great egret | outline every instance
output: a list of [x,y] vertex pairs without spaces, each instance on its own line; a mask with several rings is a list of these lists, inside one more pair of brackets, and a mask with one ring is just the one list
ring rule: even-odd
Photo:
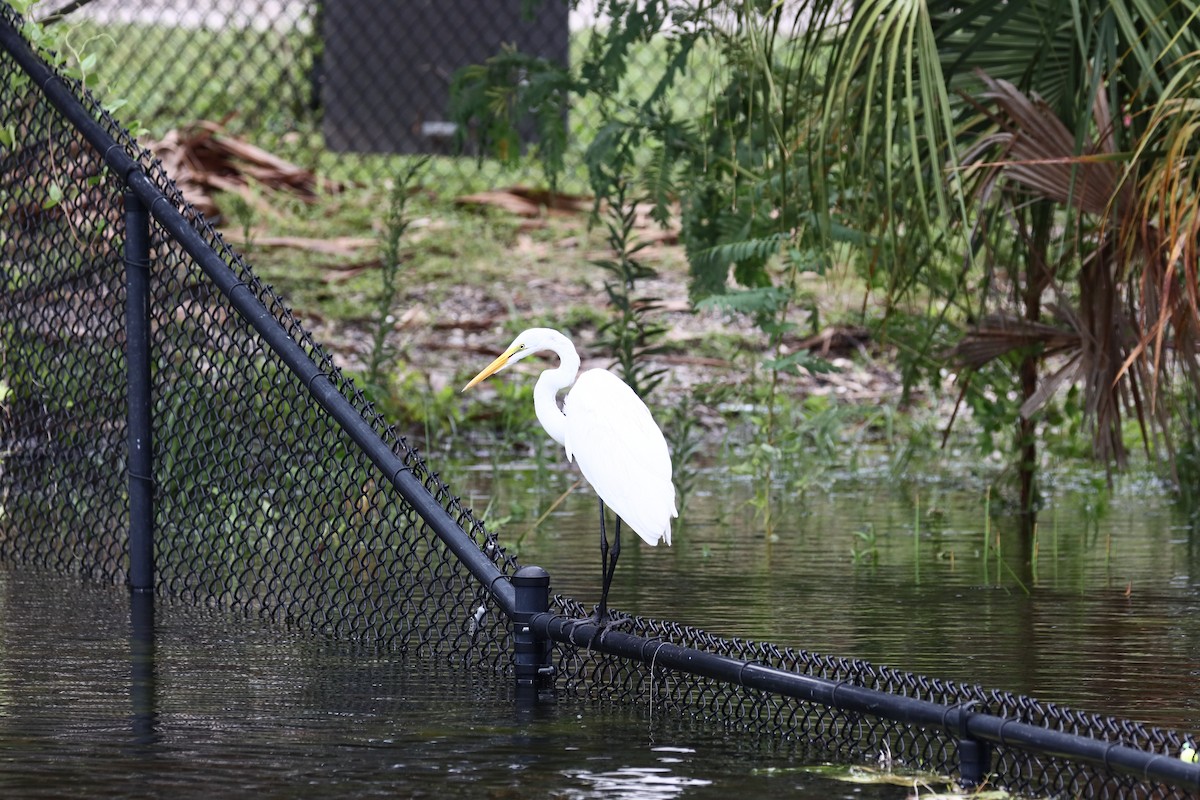
[[[464,387],[463,392],[510,365],[537,352],[549,351],[558,355],[560,366],[541,372],[534,389],[535,414],[548,435],[565,448],[568,461],[573,459],[600,499],[600,542],[602,561],[602,595],[594,617],[597,622],[607,621],[607,599],[620,551],[620,533],[622,520],[652,547],[663,541],[671,545],[671,519],[677,515],[670,457],[666,441],[644,402],[620,378],[604,369],[591,369],[578,376],[580,360],[575,347],[564,334],[549,328],[531,328],[520,333],[508,348]],[[610,551],[605,529],[605,504],[616,514],[615,537]],[[573,384],[560,410],[557,393]]]

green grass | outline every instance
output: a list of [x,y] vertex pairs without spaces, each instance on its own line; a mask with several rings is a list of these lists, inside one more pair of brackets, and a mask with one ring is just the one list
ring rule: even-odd
[[[295,307],[319,312],[324,318],[341,321],[367,321],[372,310],[368,301],[378,290],[378,246],[374,243],[337,256],[298,248],[257,245],[264,237],[298,237],[321,240],[351,237],[379,241],[381,233],[377,228],[377,214],[386,200],[387,188],[382,182],[338,192],[323,192],[312,205],[285,199],[279,192],[251,189],[252,231],[249,242],[237,246],[259,275],[287,296]],[[513,245],[517,221],[492,213],[461,210],[452,205],[451,198],[427,198],[413,204],[413,215],[419,222],[403,241],[403,283],[407,286],[440,282],[458,287],[485,282],[496,275],[489,265],[503,262],[505,251]],[[218,195],[216,201],[223,209],[237,206],[231,195]],[[239,224],[225,226],[233,234],[241,233]]]
[[[321,45],[318,34],[291,30],[229,28],[214,30],[157,24],[100,24],[83,19],[69,19],[68,48],[82,56],[96,56],[88,82],[105,103],[122,102],[117,118],[157,139],[171,129],[199,119],[223,121],[230,130],[287,159],[335,180],[370,180],[397,173],[410,156],[383,154],[337,154],[325,150],[311,76]],[[459,193],[520,183],[544,183],[544,177],[534,157],[509,167],[491,158],[437,156],[430,161],[430,177],[447,193]],[[588,190],[582,155],[606,119],[596,98],[586,96],[570,110],[567,169],[558,186],[564,191],[579,193]],[[695,116],[717,80],[719,69],[715,45],[695,52],[692,66],[669,97],[669,109],[685,118]],[[669,56],[662,37],[631,49],[624,102],[644,99],[654,87],[653,80]],[[573,32],[569,48],[573,65],[582,62],[592,31]]]
[[[66,37],[70,51],[95,58],[88,82],[105,103],[121,102],[115,116],[154,139],[177,127],[200,119],[223,121],[228,130],[331,181],[312,205],[278,192],[249,190],[245,220],[232,218],[236,204],[227,197],[216,198],[227,217],[223,227],[236,232],[248,221],[251,243],[238,245],[263,279],[283,293],[297,310],[339,322],[366,323],[378,276],[368,263],[377,257],[375,247],[337,258],[303,250],[254,246],[253,240],[268,236],[333,237],[376,237],[388,194],[389,178],[406,170],[414,156],[334,153],[325,150],[310,77],[321,46],[318,34],[293,30],[231,28],[214,30],[157,24],[105,24],[72,19]],[[435,156],[424,169],[423,192],[412,204],[412,215],[430,223],[413,229],[406,243],[405,284],[426,286],[421,303],[429,307],[448,301],[465,286],[478,290],[550,276],[564,268],[578,271],[579,282],[592,281],[595,270],[585,265],[586,251],[595,241],[580,219],[524,232],[535,247],[523,254],[517,246],[521,221],[503,214],[457,208],[452,201],[463,194],[517,184],[544,183],[534,157],[509,167],[493,159]],[[559,188],[573,192],[586,192],[583,154],[605,119],[597,100],[586,97],[571,110],[568,167]],[[626,100],[644,99],[669,55],[662,37],[631,50]],[[693,115],[717,76],[713,50],[699,56],[670,99],[676,113]],[[602,305],[592,301],[555,305],[552,319],[531,320],[566,327],[594,328],[606,321]],[[580,64],[594,32],[574,32],[570,43],[572,63]],[[543,249],[570,235],[580,238],[580,248],[546,254]]]
[[[435,178],[425,177],[423,188],[410,206],[414,225],[402,240],[402,305],[418,303],[428,311],[461,297],[477,305],[482,298],[498,304],[521,303],[523,283],[562,278],[585,287],[598,273],[583,254],[599,240],[588,230],[585,216],[550,222],[533,234],[521,233],[523,220],[495,210],[457,206],[452,195],[442,194]],[[382,182],[321,193],[312,205],[269,190],[253,188],[249,191],[250,240],[235,245],[262,278],[286,296],[296,310],[318,313],[325,320],[366,323],[372,317],[370,302],[379,288],[377,243],[338,256],[292,247],[274,247],[261,244],[265,237],[298,237],[321,240],[352,237],[379,242],[381,234],[377,216],[386,199],[388,187]],[[591,298],[584,297],[555,306],[550,317],[529,316],[526,309],[516,306],[524,322],[593,328],[605,320],[605,311]],[[231,212],[240,203],[235,195],[223,194],[215,198],[227,216],[223,229],[234,239],[244,239],[243,225]],[[579,240],[579,247],[560,247],[556,243],[571,236]]]

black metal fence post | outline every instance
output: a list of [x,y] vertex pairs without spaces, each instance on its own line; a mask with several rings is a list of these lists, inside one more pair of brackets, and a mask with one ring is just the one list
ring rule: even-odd
[[988,743],[971,736],[968,730],[968,721],[973,711],[975,700],[962,705],[958,710],[959,718],[958,733],[959,785],[965,789],[975,789],[985,783],[991,771],[992,751]]
[[510,580],[515,590],[514,641],[514,668],[516,680],[516,700],[519,705],[533,705],[546,693],[553,693],[554,668],[551,662],[551,640],[535,634],[528,621],[533,615],[546,612],[549,608],[549,575],[542,567],[526,566],[519,569]]
[[129,566],[128,581],[131,591],[152,593],[154,589],[153,488],[150,352],[149,213],[137,195],[127,189],[124,196],[125,212],[126,350],[128,385],[127,399],[129,504]]
[[154,594],[148,591],[133,591],[130,595],[131,608],[130,647],[131,669],[130,694],[132,713],[131,721],[134,742],[139,745],[151,745],[159,741],[156,681],[156,638]]

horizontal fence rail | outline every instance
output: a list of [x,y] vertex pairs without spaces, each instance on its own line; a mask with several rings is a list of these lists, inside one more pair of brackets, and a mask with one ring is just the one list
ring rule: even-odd
[[1200,767],[1177,758],[1186,740],[1177,732],[1057,707],[1024,697],[774,645],[721,638],[689,626],[618,614],[618,626],[598,628],[574,599],[549,594],[549,574],[537,567],[520,567],[334,365],[281,301],[183,200],[162,170],[84,90],[47,67],[20,36],[16,14],[0,2],[0,121],[15,141],[0,154],[0,183],[11,213],[0,226],[0,375],[7,383],[0,422],[6,514],[0,520],[0,558],[127,583],[142,596],[164,595],[230,608],[515,678],[518,699],[583,698],[599,703],[646,703],[655,712],[818,748],[825,755],[855,761],[890,752],[897,764],[1030,794],[1081,797],[1182,797],[1200,791]]
[[[527,624],[536,635],[559,642],[586,647],[661,668],[686,671],[754,690],[787,696],[823,706],[885,718],[908,725],[940,728],[965,740],[974,740],[1083,761],[1151,781],[1159,781],[1200,791],[1200,768],[1174,757],[1053,730],[975,710],[973,701],[949,706],[871,689],[842,680],[837,681],[782,670],[761,664],[611,630],[587,621],[545,613],[533,615]],[[973,772],[971,785],[978,785],[988,772]]]

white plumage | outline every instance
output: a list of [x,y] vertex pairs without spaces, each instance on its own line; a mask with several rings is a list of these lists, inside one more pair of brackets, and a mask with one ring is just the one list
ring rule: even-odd
[[670,457],[664,436],[656,425],[648,408],[626,383],[604,369],[591,369],[579,376],[565,400],[563,410],[566,420],[565,448],[568,459],[574,459],[588,482],[603,501],[648,544],[671,543],[671,519],[677,515]]
[[[574,460],[602,502],[649,544],[671,543],[671,519],[677,516],[670,455],[663,433],[654,422],[648,407],[627,384],[606,370],[592,369],[578,375],[580,361],[574,346],[565,335],[548,328],[531,328],[518,335],[509,348],[467,384],[464,391],[519,360],[537,352],[549,351],[559,355],[560,365],[542,372],[534,388],[535,413],[549,436],[564,446],[568,460]],[[603,527],[601,531],[604,587],[596,618],[605,619],[607,596],[620,547],[619,524],[610,560]],[[560,408],[557,393],[574,383]]]

